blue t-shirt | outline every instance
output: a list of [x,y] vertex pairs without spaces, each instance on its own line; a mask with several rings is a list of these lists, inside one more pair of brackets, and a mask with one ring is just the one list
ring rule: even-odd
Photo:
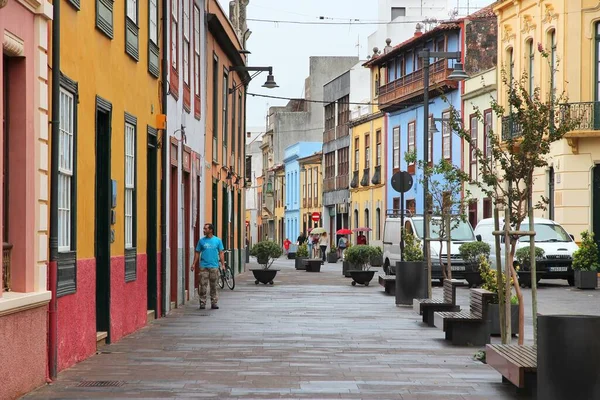
[[205,268],[219,268],[219,252],[224,250],[223,244],[220,238],[214,236],[210,238],[206,237],[201,238],[198,243],[196,247],[196,252],[201,252],[200,263],[200,267]]

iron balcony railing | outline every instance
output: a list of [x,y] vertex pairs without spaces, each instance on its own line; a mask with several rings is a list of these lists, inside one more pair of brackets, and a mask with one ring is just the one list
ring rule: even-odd
[[[574,103],[568,103],[560,104],[554,120],[556,124],[560,124],[563,119],[569,118],[579,121],[574,131],[587,131],[600,130],[600,102],[576,102]],[[509,115],[502,118],[502,140],[507,140],[516,138],[522,136],[522,128],[514,116]]]
[[600,130],[600,102],[577,102],[573,103],[560,104],[559,109],[558,122],[567,117],[567,115],[574,119],[579,121],[576,130],[580,131],[583,130]]
[[7,243],[3,243],[3,261],[2,265],[3,289],[5,291],[11,291],[11,252],[14,245]]

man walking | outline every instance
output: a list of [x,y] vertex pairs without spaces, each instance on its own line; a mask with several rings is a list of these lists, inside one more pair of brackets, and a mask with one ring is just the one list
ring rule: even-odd
[[207,286],[210,281],[210,296],[212,309],[219,309],[218,302],[217,282],[219,271],[219,266],[224,269],[224,248],[221,239],[213,235],[214,229],[213,224],[207,223],[203,229],[204,237],[200,239],[196,247],[195,252],[194,259],[190,270],[193,271],[200,257],[200,267],[199,265],[200,280],[199,295],[200,309],[206,309]]

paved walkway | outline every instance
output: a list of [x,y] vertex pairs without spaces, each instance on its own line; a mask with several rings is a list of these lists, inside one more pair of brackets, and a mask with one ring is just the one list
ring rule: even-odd
[[[101,353],[61,373],[57,381],[30,394],[28,399],[119,398],[311,399],[436,399],[491,400],[520,398],[512,387],[501,383],[501,376],[490,367],[471,358],[478,348],[454,347],[444,342],[442,330],[422,326],[417,315],[409,308],[395,307],[393,298],[385,295],[375,279],[369,287],[350,285],[350,279],[341,276],[341,264],[325,264],[320,274],[294,270],[292,261],[281,260],[276,265],[280,270],[273,286],[255,285],[251,273],[238,276],[235,291],[222,290],[219,310],[198,310],[196,300],[115,344],[104,347]],[[567,286],[543,288],[541,298],[543,302],[554,297],[570,299]],[[585,307],[600,312],[600,291],[575,294],[585,301]],[[114,387],[79,387],[84,381],[117,381]],[[467,289],[460,289],[459,300],[468,307]],[[566,309],[574,301],[566,299]]]

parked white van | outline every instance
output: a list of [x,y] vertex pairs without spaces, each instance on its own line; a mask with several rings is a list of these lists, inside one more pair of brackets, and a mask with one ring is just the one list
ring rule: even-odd
[[[572,257],[574,252],[578,247],[572,236],[568,234],[562,226],[554,221],[536,217],[534,221],[535,245],[545,251],[544,259],[536,263],[537,281],[544,279],[566,279],[571,287],[574,283],[572,264]],[[494,227],[494,218],[480,220],[475,229],[476,237],[490,244],[491,249],[490,260],[494,266],[496,261],[495,240],[493,235]],[[532,286],[528,271],[519,271],[519,279],[521,284],[525,286]],[[529,236],[522,236],[517,243],[517,249],[529,246]],[[501,261],[503,269],[505,265],[505,247],[503,237],[501,236]],[[522,222],[520,231],[530,231],[528,218]],[[499,227],[503,230],[503,220]]]
[[[400,261],[401,217],[399,212],[397,213],[389,213],[386,217],[384,229],[383,248],[384,272],[389,275],[395,273],[394,267],[397,261]],[[460,255],[459,250],[460,245],[467,242],[472,242],[476,240],[472,227],[468,221],[457,221],[453,226],[451,233],[452,240],[451,247],[452,277],[456,279],[466,279],[465,264]],[[419,215],[412,215],[408,214],[404,218],[405,231],[412,234],[422,243],[423,231],[423,216]],[[439,242],[431,242],[432,274],[432,278],[442,280],[443,277],[439,261]],[[429,229],[431,239],[438,238],[438,224],[434,221],[440,217],[433,217]],[[443,243],[441,254],[443,263],[446,259],[447,249],[446,243]]]

